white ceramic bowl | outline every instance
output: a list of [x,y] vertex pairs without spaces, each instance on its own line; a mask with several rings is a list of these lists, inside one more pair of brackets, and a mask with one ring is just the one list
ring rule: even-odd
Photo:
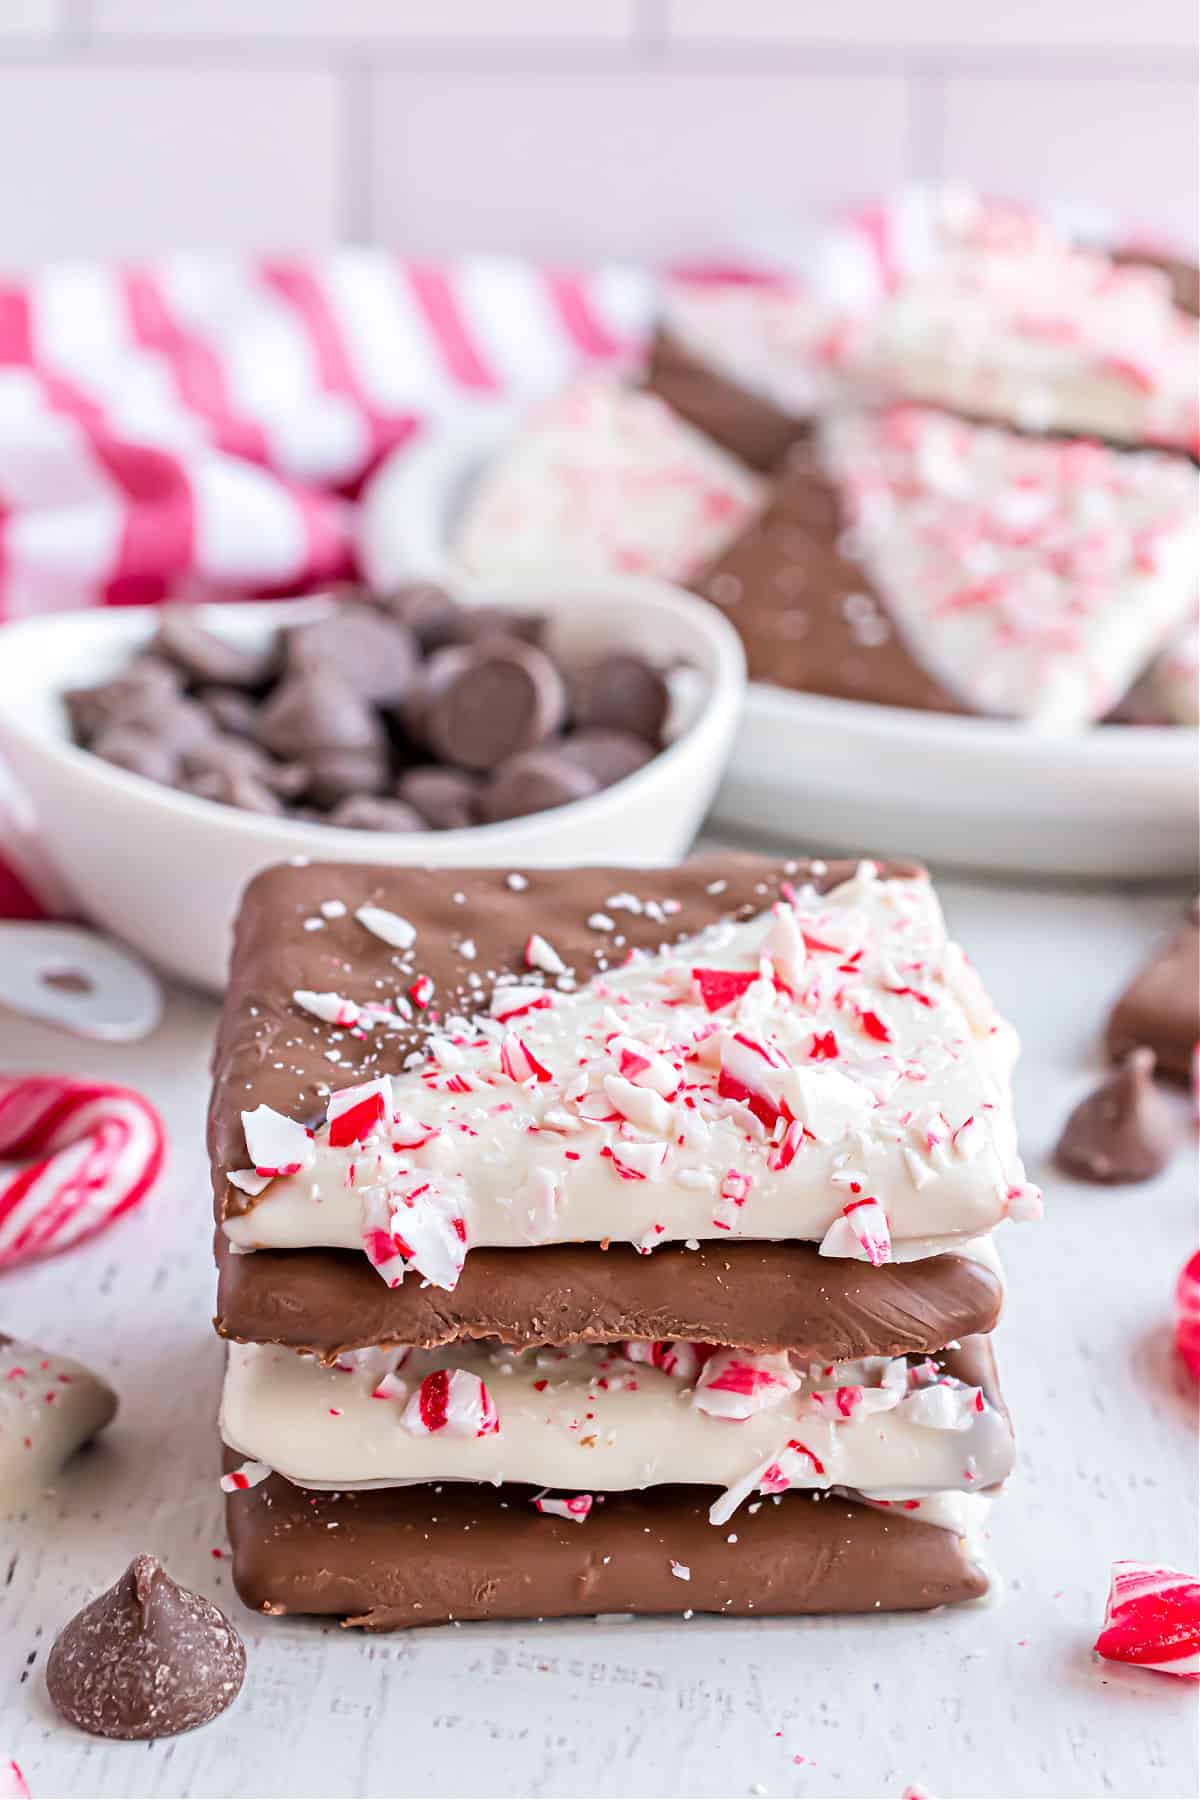
[[[290,858],[437,865],[670,864],[687,853],[723,770],[741,706],[746,674],[737,635],[712,608],[662,582],[638,577],[473,590],[467,600],[535,609],[548,615],[552,647],[570,659],[617,645],[632,645],[656,663],[688,665],[671,744],[641,771],[585,800],[511,821],[449,832],[373,833],[255,815],[174,791],[106,763],[71,743],[61,693],[111,676],[153,635],[158,615],[152,607],[53,615],[12,624],[0,630],[0,748],[32,806],[39,835],[89,918],[176,975],[218,991],[224,984],[231,925],[243,887],[258,869]],[[241,643],[262,643],[274,628],[323,612],[332,602],[310,601],[201,608],[202,622]]]
[[[936,714],[830,699],[752,682],[724,781],[715,800],[713,820],[733,830],[822,852],[895,854],[982,870],[1100,879],[1194,876],[1200,845],[1197,799],[1197,735],[1191,727],[1100,726],[1071,736],[1047,737],[1012,722]],[[366,495],[361,524],[361,556],[374,586],[386,587],[411,574],[453,579],[452,529],[472,482],[513,430],[520,416],[501,408],[454,415],[382,465]]]

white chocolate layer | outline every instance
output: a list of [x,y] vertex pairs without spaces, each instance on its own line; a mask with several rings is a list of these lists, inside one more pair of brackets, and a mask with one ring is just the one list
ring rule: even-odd
[[920,407],[900,407],[880,415],[850,414],[828,421],[821,436],[822,455],[844,498],[851,522],[851,541],[914,655],[970,706],[1052,731],[1079,728],[1115,705],[1170,632],[1193,613],[1200,560],[1200,475],[1184,460],[1152,452],[1118,452],[1093,444],[1029,439]]
[[[828,896],[799,892],[791,905],[631,962],[571,991],[497,988],[493,1008],[529,998],[538,1003],[507,1020],[474,1021],[431,1043],[433,1057],[391,1083],[392,1119],[367,1142],[334,1149],[319,1131],[309,1167],[272,1181],[250,1210],[225,1221],[226,1234],[237,1248],[328,1246],[373,1250],[367,1238],[387,1223],[414,1248],[413,1266],[443,1287],[455,1285],[443,1239],[462,1257],[467,1249],[610,1239],[643,1247],[688,1239],[816,1240],[827,1254],[888,1257],[920,1255],[985,1234],[1007,1215],[1028,1216],[1036,1203],[1017,1154],[1009,1084],[1017,1043],[946,930],[933,890],[925,879],[881,879],[867,866]],[[855,1233],[868,1197],[885,1242],[866,1246]],[[728,977],[743,991],[713,1010],[703,997]],[[439,1237],[439,1258],[414,1242],[430,1232]],[[517,1079],[531,1057],[544,1078]],[[621,954],[614,906],[614,961]]]
[[18,1340],[0,1341],[0,1514],[22,1508],[55,1483],[68,1459],[111,1421],[118,1406],[112,1389],[78,1361]]
[[453,547],[459,564],[478,577],[519,576],[537,568],[574,576],[621,571],[681,579],[710,559],[739,533],[762,504],[765,487],[748,469],[678,417],[660,399],[601,377],[582,378],[533,412],[508,447],[478,481],[466,502]]
[[[363,1352],[335,1368],[275,1346],[231,1345],[221,1413],[221,1436],[234,1451],[267,1463],[300,1486],[346,1488],[455,1480],[523,1483],[572,1491],[606,1492],[677,1482],[774,1493],[788,1486],[864,1490],[897,1500],[955,1489],[975,1493],[1002,1481],[1012,1468],[1012,1438],[1007,1422],[975,1389],[940,1378],[933,1363],[875,1358],[791,1372],[789,1385],[772,1373],[773,1388],[750,1417],[720,1416],[702,1370],[696,1385],[609,1346],[513,1351],[484,1344],[456,1344],[434,1351],[414,1351],[380,1384],[393,1352]],[[496,1429],[422,1429],[414,1423],[414,1399],[433,1370],[464,1369],[484,1382],[495,1413]],[[729,1353],[753,1370],[787,1369],[789,1359]],[[785,1478],[749,1479],[779,1458]],[[736,1393],[715,1396],[745,1407],[755,1404]]]

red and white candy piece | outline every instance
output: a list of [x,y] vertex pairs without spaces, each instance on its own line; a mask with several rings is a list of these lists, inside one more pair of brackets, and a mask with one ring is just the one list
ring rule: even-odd
[[548,974],[559,975],[566,973],[567,966],[559,954],[545,938],[538,934],[532,934],[526,943],[524,954],[527,967],[536,968]]
[[[246,1144],[255,1176],[267,1179],[295,1174],[311,1164],[315,1154],[312,1132],[306,1127],[263,1103],[252,1111],[243,1111],[241,1115]],[[242,1179],[235,1183],[249,1191]]]
[[292,999],[295,1005],[323,1022],[344,1027],[352,1027],[360,1020],[362,1009],[358,1004],[337,993],[298,989],[293,992]]
[[819,1249],[820,1255],[863,1260],[877,1268],[891,1259],[891,1239],[889,1222],[881,1202],[873,1197],[862,1197],[850,1201],[843,1207],[841,1217],[833,1221],[822,1240]]
[[391,1119],[393,1101],[390,1078],[385,1074],[370,1080],[332,1093],[327,1104],[327,1118],[330,1148],[340,1148],[361,1142]]
[[692,1404],[712,1417],[741,1421],[778,1404],[801,1385],[801,1379],[792,1366],[787,1352],[755,1353],[726,1347],[718,1350],[707,1360],[697,1381]]
[[1177,1351],[1193,1378],[1200,1382],[1200,1249],[1192,1255],[1181,1271],[1175,1288],[1175,1342]]
[[504,1036],[499,1048],[499,1062],[501,1071],[507,1078],[520,1085],[550,1083],[553,1078],[549,1069],[538,1059],[524,1039],[514,1032],[509,1032]]
[[241,1464],[238,1468],[223,1475],[220,1480],[220,1487],[226,1494],[252,1489],[267,1479],[273,1473],[270,1466],[258,1460],[250,1459]]
[[401,1415],[401,1424],[408,1431],[419,1434],[429,1434],[444,1431],[453,1436],[484,1437],[498,1433],[500,1429],[499,1418],[489,1390],[477,1375],[463,1369],[443,1370],[427,1375]]
[[706,1345],[680,1340],[624,1340],[620,1346],[621,1354],[630,1362],[652,1366],[686,1384],[694,1383],[711,1351]]
[[409,1266],[434,1286],[450,1291],[457,1285],[466,1258],[467,1228],[460,1200],[439,1188],[430,1178],[414,1177],[409,1189],[368,1188],[362,1201],[363,1248],[370,1262],[390,1288],[399,1286]]
[[122,1087],[67,1078],[35,1076],[0,1078],[0,1270],[72,1247],[101,1229],[145,1198],[159,1175],[165,1151],[165,1133],[159,1114],[140,1094]]
[[540,1513],[558,1517],[582,1524],[588,1517],[595,1503],[593,1494],[585,1493],[567,1497],[557,1497],[542,1493],[533,1497],[532,1504]]
[[981,1389],[944,1378],[912,1391],[900,1403],[900,1409],[911,1424],[928,1429],[960,1431],[968,1429],[976,1417],[986,1411],[986,1402]]
[[30,1800],[30,1792],[21,1769],[14,1759],[0,1759],[0,1800]]
[[1094,1647],[1102,1657],[1180,1677],[1200,1679],[1200,1580],[1164,1567],[1131,1561],[1117,1561],[1113,1567],[1104,1625]]
[[410,949],[416,940],[416,929],[408,920],[386,909],[365,904],[356,910],[355,918],[372,934],[391,947],[402,950]]
[[756,1492],[766,1495],[784,1493],[798,1480],[810,1487],[827,1488],[831,1482],[827,1469],[832,1443],[829,1426],[819,1422],[805,1427],[806,1437],[789,1439],[779,1452],[760,1463],[739,1481],[727,1488],[709,1510],[710,1524],[721,1525],[728,1521],[743,1502]]
[[900,1394],[893,1389],[852,1384],[830,1389],[819,1389],[808,1394],[802,1404],[802,1411],[836,1422],[852,1420],[859,1416],[891,1410],[899,1404]]

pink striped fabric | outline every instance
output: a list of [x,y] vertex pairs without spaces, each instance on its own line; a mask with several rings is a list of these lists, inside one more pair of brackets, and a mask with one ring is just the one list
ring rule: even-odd
[[[380,458],[463,400],[518,399],[548,390],[579,365],[617,363],[637,355],[649,330],[653,284],[645,272],[620,267],[573,273],[495,257],[440,263],[408,261],[379,250],[345,249],[305,260],[184,254],[134,266],[60,265],[0,286],[0,623],[60,608],[301,594],[354,574],[354,496]],[[60,910],[0,788],[0,917],[29,917]]]

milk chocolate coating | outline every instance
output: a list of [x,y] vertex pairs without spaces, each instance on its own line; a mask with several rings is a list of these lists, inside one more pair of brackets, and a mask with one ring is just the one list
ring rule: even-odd
[[793,1350],[808,1361],[834,1362],[866,1355],[926,1354],[995,1326],[1003,1293],[998,1275],[968,1258],[952,1254],[874,1267],[848,1259],[822,1258],[813,1244],[731,1243],[692,1250],[669,1244],[644,1257],[629,1245],[562,1244],[526,1249],[472,1249],[453,1291],[407,1280],[390,1290],[358,1253],[321,1249],[232,1253],[218,1231],[218,1333],[238,1341],[274,1343],[331,1358],[350,1348],[397,1342],[433,1347],[462,1338],[496,1337],[508,1345],[606,1343],[635,1338],[735,1344],[753,1350]]
[[[746,919],[765,911],[779,896],[781,881],[827,889],[851,878],[857,865],[849,860],[820,863],[721,853],[667,869],[596,868],[525,869],[519,891],[508,886],[507,870],[403,868],[364,864],[278,865],[259,874],[246,888],[238,917],[227,994],[216,1050],[208,1139],[218,1217],[248,1211],[254,1201],[227,1183],[227,1171],[246,1166],[240,1110],[262,1103],[314,1127],[324,1119],[330,1028],[297,1009],[291,997],[296,990],[335,991],[362,1003],[401,990],[419,973],[431,977],[444,1010],[478,1011],[500,972],[531,979],[523,949],[532,931],[544,936],[581,981],[623,960],[630,947],[654,951],[678,942],[722,918]],[[425,1035],[417,1025],[339,1041],[338,1085],[348,1085],[381,1073],[397,1074]],[[414,924],[417,939],[401,973],[394,950],[366,930],[353,915],[367,903],[396,912]],[[612,896],[632,892],[643,902],[679,906],[668,916],[618,911],[612,932],[588,923]],[[303,926],[330,899],[342,902],[347,912],[311,932]],[[912,876],[916,864],[881,863],[885,875]],[[477,953],[464,959],[459,947],[469,937]]]
[[204,1724],[225,1710],[239,1693],[245,1675],[245,1649],[239,1634],[220,1610],[207,1599],[176,1584],[152,1557],[137,1556],[122,1577],[108,1590],[84,1607],[62,1630],[51,1649],[46,1674],[49,1698],[70,1723],[93,1735],[126,1740],[168,1737]]
[[1113,252],[1112,259],[1115,263],[1155,268],[1168,276],[1175,306],[1192,315],[1200,314],[1200,267],[1185,259],[1133,248]]
[[1200,929],[1194,907],[1191,915],[1137,973],[1114,1005],[1106,1029],[1106,1048],[1111,1059],[1118,1062],[1131,1050],[1143,1044],[1153,1050],[1160,1076],[1186,1083],[1190,1078],[1193,1051],[1200,1038]]
[[[982,1596],[989,1582],[960,1537],[945,1529],[872,1509],[842,1497],[788,1493],[753,1513],[743,1507],[726,1529],[708,1523],[712,1490],[675,1487],[606,1495],[582,1524],[536,1512],[528,1488],[454,1484],[336,1494],[296,1488],[277,1475],[226,1502],[235,1587],[248,1607],[271,1614],[317,1613],[377,1632],[465,1620],[698,1612],[758,1616],[921,1610]],[[687,1581],[672,1574],[673,1561],[690,1572]]]
[[911,655],[865,570],[838,547],[843,528],[839,497],[808,446],[797,445],[781,466],[768,506],[748,530],[688,584],[722,609],[743,640],[751,679],[806,692],[924,710],[959,713],[967,709]]
[[664,400],[676,413],[757,471],[770,471],[805,432],[807,422],[789,413],[764,396],[747,389],[702,360],[665,327],[660,327],[652,344],[644,387]]
[[1144,1181],[1160,1173],[1169,1161],[1178,1136],[1173,1111],[1153,1084],[1154,1052],[1141,1046],[1127,1053],[1119,1069],[1070,1113],[1055,1151],[1055,1160],[1060,1168],[1079,1179],[1113,1185]]

